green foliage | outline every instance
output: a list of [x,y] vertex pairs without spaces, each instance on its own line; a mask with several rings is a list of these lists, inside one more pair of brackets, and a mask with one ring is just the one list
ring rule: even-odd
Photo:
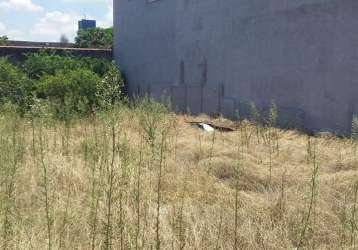
[[57,55],[52,55],[45,52],[37,53],[27,55],[27,57],[24,63],[24,70],[30,78],[34,79],[38,79],[45,75],[55,75],[56,71],[60,70],[63,71],[68,71],[74,69],[76,64],[74,60],[70,57],[64,57]]
[[169,111],[166,106],[151,99],[151,98],[146,97],[136,102],[137,112],[139,112],[140,124],[143,129],[146,140],[152,149],[155,147],[159,134],[159,129],[166,121],[169,115]]
[[29,97],[33,88],[33,82],[22,72],[16,67],[11,64],[4,58],[0,58],[0,104],[3,104],[7,102],[18,105],[21,111],[25,110],[28,103]]
[[6,36],[0,36],[0,46],[4,46],[7,45],[8,39],[8,37]]
[[107,109],[122,100],[121,94],[124,83],[120,72],[114,64],[109,61],[103,59],[87,58],[77,58],[70,55],[56,55],[44,51],[39,53],[29,54],[22,67],[18,67],[9,63],[6,58],[0,58],[0,109],[8,104],[16,107],[23,114],[35,116],[34,111],[38,105],[45,107],[47,111],[59,118],[63,119],[67,119],[75,115],[87,114],[99,109]]
[[66,71],[71,71],[74,69],[86,69],[94,72],[101,77],[108,71],[111,66],[111,64],[108,60],[85,57],[83,58],[77,58],[70,55],[57,55],[45,51],[38,53],[28,54],[26,59],[24,63],[24,70],[31,79],[38,79],[45,75],[55,75],[57,71],[68,72]]
[[82,68],[87,69],[92,71],[101,77],[104,77],[106,73],[110,70],[113,65],[109,60],[104,59],[100,59],[87,57],[82,57],[84,58],[77,59],[78,65],[77,63],[78,68]]
[[358,116],[354,114],[352,118],[351,133],[351,137],[353,140],[357,140],[358,138]]
[[36,86],[37,92],[40,97],[48,98],[54,106],[57,114],[62,118],[72,112],[79,113],[88,113],[93,107],[97,106],[99,102],[98,97],[98,92],[102,89],[101,84],[103,83],[100,77],[91,71],[84,69],[76,69],[78,70],[66,71],[59,71],[54,75],[47,75],[39,80]]
[[276,104],[272,99],[270,106],[269,112],[268,125],[271,127],[276,127],[278,124],[278,109]]
[[95,29],[91,29],[79,30],[76,39],[75,37],[76,46],[82,48],[99,48],[108,49],[112,48],[113,42],[113,28],[106,28],[108,29],[100,28],[93,28]]
[[261,121],[260,116],[260,114],[254,102],[251,102],[250,105],[250,120],[257,125],[260,125]]
[[113,64],[111,66],[105,75],[102,82],[101,86],[100,97],[103,102],[102,105],[105,106],[109,106],[113,105],[119,101],[121,100],[122,92],[122,90],[124,86],[124,82],[120,72],[118,68]]

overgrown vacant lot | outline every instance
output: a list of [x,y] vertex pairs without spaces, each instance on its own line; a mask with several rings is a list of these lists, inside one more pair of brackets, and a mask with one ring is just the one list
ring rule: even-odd
[[236,126],[225,120],[214,120],[215,124],[233,125],[237,128],[234,132],[220,133],[208,133],[190,126],[186,121],[208,119],[178,116],[164,112],[160,106],[155,104],[142,104],[135,108],[120,108],[91,117],[64,122],[57,121],[45,114],[37,117],[19,118],[12,114],[2,113],[0,123],[0,237],[1,249],[296,249],[355,249],[357,245],[357,180],[358,157],[355,142],[347,139],[309,137],[298,132],[259,127],[243,122]]

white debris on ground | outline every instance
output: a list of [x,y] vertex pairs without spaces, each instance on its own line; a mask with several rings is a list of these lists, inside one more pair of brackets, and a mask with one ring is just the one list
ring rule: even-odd
[[216,130],[213,127],[207,124],[203,123],[192,123],[192,126],[203,130],[207,132],[213,132]]
[[200,123],[200,127],[201,125],[203,129],[208,132],[213,132],[216,130],[211,126],[209,125],[204,123]]
[[206,132],[212,132],[216,131],[224,133],[225,132],[233,132],[236,130],[233,126],[225,125],[217,125],[209,122],[201,121],[187,121],[191,126],[191,127],[203,130]]

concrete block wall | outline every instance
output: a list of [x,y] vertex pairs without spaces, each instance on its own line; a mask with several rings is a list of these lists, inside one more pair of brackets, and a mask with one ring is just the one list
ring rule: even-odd
[[229,117],[233,115],[236,109],[245,109],[252,100],[262,110],[268,107],[271,100],[275,100],[283,117],[290,119],[299,126],[312,131],[326,130],[349,134],[352,115],[358,113],[358,0],[272,0],[268,1],[256,0],[115,0],[114,15],[115,37],[114,54],[118,63],[128,80],[130,93],[135,93],[140,88],[142,93],[150,89],[153,96],[159,96],[164,93],[172,96],[173,105],[182,111],[189,110],[193,113],[205,112],[211,114],[221,112]]

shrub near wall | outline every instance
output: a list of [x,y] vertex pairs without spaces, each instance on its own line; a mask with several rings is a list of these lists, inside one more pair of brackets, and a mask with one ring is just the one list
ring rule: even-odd
[[36,89],[38,96],[46,98],[51,102],[56,111],[61,117],[68,111],[79,113],[88,113],[93,106],[98,106],[99,102],[98,98],[98,91],[101,89],[102,79],[93,72],[83,69],[77,69],[79,70],[63,71],[58,72],[54,75],[46,75],[39,80],[36,86]]
[[3,57],[0,61],[0,104],[10,102],[20,109],[22,113],[29,111],[32,105],[37,99],[49,106],[56,116],[62,119],[74,114],[85,115],[94,110],[105,108],[114,104],[122,99],[121,92],[123,85],[123,80],[119,71],[113,63],[102,59],[90,58],[77,58],[70,55],[59,56],[42,52],[29,55],[22,66],[15,66],[11,64]]
[[70,55],[62,55],[64,56],[57,55],[43,51],[39,53],[28,54],[23,66],[25,72],[31,79],[35,79],[37,80],[41,77],[45,75],[55,75],[57,71],[69,71],[77,69],[86,69],[92,71],[98,75],[98,76],[103,77],[109,69],[111,65],[110,61],[103,59],[92,58],[86,57],[77,58]]
[[11,102],[13,104],[17,105],[20,111],[23,112],[26,110],[31,93],[33,89],[33,84],[34,82],[30,79],[22,72],[18,68],[11,64],[4,58],[0,58],[0,104],[2,105],[7,102]]

